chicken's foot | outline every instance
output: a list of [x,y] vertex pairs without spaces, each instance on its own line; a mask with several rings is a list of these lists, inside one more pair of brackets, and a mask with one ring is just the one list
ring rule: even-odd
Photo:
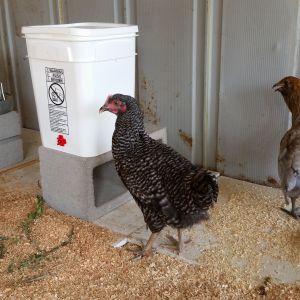
[[159,233],[151,233],[151,234],[147,242],[145,247],[141,246],[137,246],[138,249],[133,251],[136,252],[131,260],[136,260],[141,259],[144,257],[149,257],[153,255],[153,244],[157,237]]

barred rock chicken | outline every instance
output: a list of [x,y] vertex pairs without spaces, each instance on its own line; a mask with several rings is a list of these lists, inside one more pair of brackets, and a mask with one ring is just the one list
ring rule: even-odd
[[139,108],[135,99],[129,96],[116,94],[108,97],[104,105],[100,108],[100,112],[108,111],[117,115],[116,123],[112,141],[112,151],[117,172],[124,184],[131,194],[142,211],[146,224],[152,233],[144,249],[138,252],[138,257],[148,256],[152,254],[153,243],[161,230],[167,225],[177,229],[178,233],[178,251],[182,251],[181,229],[186,228],[208,217],[208,210],[217,199],[218,193],[218,185],[215,175],[194,165],[167,145],[153,139],[145,132],[142,113]]
[[280,144],[280,149],[278,159],[278,169],[286,206],[289,206],[289,199],[290,197],[292,206],[291,210],[287,209],[282,209],[291,215],[296,219],[300,217],[300,208],[295,206],[296,199],[300,196],[300,79],[290,76],[284,78],[274,85],[273,88],[281,93],[288,107],[292,114],[292,126],[283,137]]

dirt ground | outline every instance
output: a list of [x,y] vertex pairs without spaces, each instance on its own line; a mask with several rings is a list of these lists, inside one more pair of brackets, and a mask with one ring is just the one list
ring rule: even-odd
[[[300,284],[278,284],[268,277],[260,282],[253,281],[252,274],[257,269],[241,271],[227,266],[226,257],[239,254],[249,259],[259,254],[251,253],[253,241],[246,243],[252,234],[256,208],[247,203],[246,199],[252,197],[255,190],[249,190],[242,192],[233,189],[229,191],[228,212],[224,213],[217,205],[212,212],[212,219],[207,226],[218,236],[227,232],[229,241],[232,245],[232,253],[222,253],[222,245],[204,254],[200,265],[191,265],[162,254],[156,254],[152,257],[138,261],[130,261],[132,244],[116,250],[111,245],[121,237],[116,234],[100,227],[60,213],[42,204],[37,205],[36,195],[40,192],[36,184],[32,185],[32,178],[25,169],[9,173],[0,174],[0,256],[0,299],[7,299],[300,299]],[[275,230],[282,239],[274,240],[274,248],[283,252],[275,255],[282,255],[293,263],[299,262],[300,238],[299,223],[286,216],[268,218],[268,211],[265,215],[267,230]],[[245,217],[250,225],[245,227],[245,222],[241,222],[242,227],[239,232],[239,215],[243,214],[243,209],[246,209]],[[265,198],[266,208],[275,207],[271,197],[278,195],[277,190],[274,195]],[[285,235],[282,230],[276,230],[277,226],[287,230]],[[224,228],[229,223],[238,225],[232,227]],[[38,169],[38,164],[27,169]],[[255,220],[261,225],[262,220]],[[283,199],[279,198],[277,205]]]

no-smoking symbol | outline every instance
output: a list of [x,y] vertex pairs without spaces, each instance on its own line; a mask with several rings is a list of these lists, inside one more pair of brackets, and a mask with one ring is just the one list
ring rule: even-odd
[[52,83],[49,88],[49,97],[51,101],[54,105],[58,105],[58,106],[63,104],[65,98],[65,94],[63,88],[57,83]]

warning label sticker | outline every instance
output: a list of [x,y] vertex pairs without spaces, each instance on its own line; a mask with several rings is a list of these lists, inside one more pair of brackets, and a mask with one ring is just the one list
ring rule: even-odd
[[67,109],[66,95],[65,84],[64,70],[62,69],[51,68],[45,67],[46,76],[47,94],[50,125],[51,131],[65,134],[69,134],[68,118]]

